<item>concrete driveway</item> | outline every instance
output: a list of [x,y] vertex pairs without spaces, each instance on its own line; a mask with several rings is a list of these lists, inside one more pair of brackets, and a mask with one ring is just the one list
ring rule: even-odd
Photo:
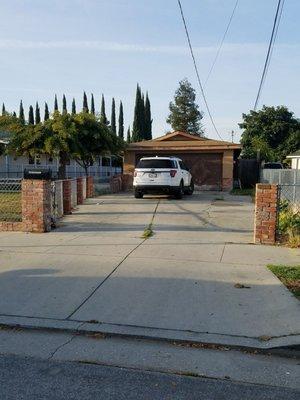
[[[45,234],[0,233],[0,323],[62,328],[150,337],[261,347],[273,347],[300,343],[299,303],[265,266],[269,263],[300,264],[300,251],[270,246],[256,246],[252,244],[253,228],[253,205],[250,198],[217,193],[197,193],[180,201],[161,197],[150,197],[138,200],[130,194],[109,195],[89,200],[72,215],[65,218],[56,231]],[[154,236],[146,240],[141,237],[144,230],[152,221]],[[247,288],[235,288],[236,283],[243,284]]]

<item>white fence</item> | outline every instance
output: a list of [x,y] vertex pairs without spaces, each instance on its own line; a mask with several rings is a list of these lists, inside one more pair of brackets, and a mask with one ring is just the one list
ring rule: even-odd
[[83,177],[83,184],[82,182],[83,188],[83,200],[87,199],[86,198],[87,182],[86,176],[84,179]]
[[262,169],[261,171],[260,178],[260,182],[262,183],[266,183],[284,185],[299,185],[300,183],[300,170],[292,169]]

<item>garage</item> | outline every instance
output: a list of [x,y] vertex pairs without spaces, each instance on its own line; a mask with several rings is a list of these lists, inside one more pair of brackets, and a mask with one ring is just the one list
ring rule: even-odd
[[204,138],[184,132],[172,132],[153,140],[131,143],[126,150],[124,156],[124,173],[129,174],[133,174],[135,166],[141,157],[146,156],[175,156],[181,158],[190,169],[194,179],[195,185],[202,190],[231,190],[233,182],[233,169],[234,161],[240,153],[241,145],[228,142]]

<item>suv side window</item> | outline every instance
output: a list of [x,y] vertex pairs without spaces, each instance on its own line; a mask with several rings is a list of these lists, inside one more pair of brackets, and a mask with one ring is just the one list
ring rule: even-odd
[[184,170],[188,171],[188,169],[185,164],[181,161],[179,162],[180,164],[180,168]]

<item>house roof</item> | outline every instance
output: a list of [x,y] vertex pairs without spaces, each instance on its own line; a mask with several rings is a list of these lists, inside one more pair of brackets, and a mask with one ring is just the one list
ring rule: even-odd
[[127,150],[144,150],[148,149],[155,150],[163,149],[176,150],[205,150],[209,149],[214,150],[221,149],[219,150],[232,149],[240,149],[241,145],[225,141],[210,139],[190,134],[185,132],[175,131],[167,134],[163,136],[150,140],[132,143],[128,146]]
[[300,150],[297,151],[287,156],[287,158],[299,158],[300,156]]

